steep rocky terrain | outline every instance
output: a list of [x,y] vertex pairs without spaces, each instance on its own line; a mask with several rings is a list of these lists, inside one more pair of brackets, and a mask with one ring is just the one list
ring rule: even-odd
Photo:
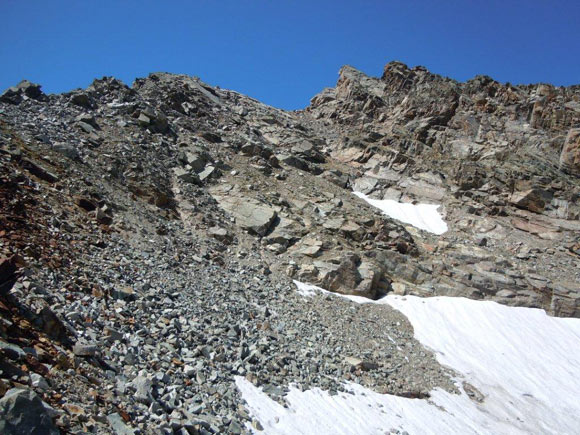
[[[355,306],[338,297],[320,294],[305,302],[291,280],[316,284],[333,292],[376,298],[386,294],[442,295],[494,300],[504,304],[542,308],[554,316],[580,317],[580,87],[558,88],[548,85],[511,86],[483,76],[462,83],[392,61],[381,78],[370,78],[351,67],[342,67],[336,88],[322,90],[304,111],[284,112],[235,92],[212,87],[193,77],[160,73],[136,80],[131,88],[110,76],[96,81],[86,89],[58,95],[45,95],[39,86],[25,81],[0,96],[0,317],[0,427],[7,433],[29,411],[44,417],[29,421],[46,431],[113,433],[242,433],[253,423],[232,380],[242,375],[282,403],[290,383],[304,389],[316,386],[334,392],[344,389],[343,380],[354,381],[380,392],[425,398],[436,386],[454,392],[463,387],[476,400],[477,390],[451,382],[452,374],[413,338],[413,329],[403,315],[386,305]],[[388,218],[352,192],[403,202],[438,204],[450,230],[439,236]]]

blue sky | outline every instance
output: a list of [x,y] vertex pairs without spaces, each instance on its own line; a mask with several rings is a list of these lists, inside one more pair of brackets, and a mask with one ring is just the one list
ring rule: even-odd
[[44,92],[61,92],[89,85],[94,78],[112,74],[130,85],[134,79],[156,71],[165,71],[199,76],[205,82],[244,93],[274,106],[289,109],[304,108],[312,96],[327,86],[334,86],[340,66],[349,64],[371,75],[379,76],[387,61],[400,60],[412,66],[423,65],[434,72],[460,80],[466,80],[478,74],[487,74],[502,82],[523,83],[547,82],[559,85],[580,84],[580,1],[515,0],[365,1],[206,0],[200,1],[66,0],[0,0],[0,88],[4,89],[25,78],[43,85]]

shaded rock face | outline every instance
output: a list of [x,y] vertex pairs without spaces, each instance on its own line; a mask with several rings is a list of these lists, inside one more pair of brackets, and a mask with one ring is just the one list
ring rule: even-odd
[[[385,68],[381,78],[372,78],[349,66],[341,68],[336,88],[325,90],[313,98],[305,113],[312,120],[309,126],[324,134],[331,146],[331,156],[354,169],[358,175],[353,184],[356,189],[375,198],[444,204],[451,230],[434,250],[442,257],[422,272],[427,278],[414,283],[384,272],[399,290],[422,295],[449,294],[480,298],[492,297],[505,303],[541,306],[558,313],[576,311],[572,302],[564,309],[546,308],[549,299],[552,307],[561,294],[561,281],[575,272],[568,268],[561,278],[551,273],[549,263],[558,269],[562,263],[572,266],[566,254],[578,238],[579,194],[577,157],[580,119],[580,90],[578,86],[559,88],[544,84],[520,86],[501,84],[486,76],[478,76],[464,83],[433,74],[423,67],[410,68],[401,62],[390,62]],[[464,260],[448,242],[461,244],[453,235],[471,233],[472,243],[480,245],[500,263],[503,257],[509,264],[507,269],[499,268],[515,295],[509,299],[500,291],[473,285],[474,275],[466,275],[455,265]],[[552,297],[529,284],[521,286],[520,276],[540,272],[551,277],[549,286]],[[495,229],[480,233],[478,219],[486,218]],[[525,253],[537,249],[546,260],[537,262]],[[467,260],[476,263],[484,259],[477,255]],[[551,247],[540,240],[559,240]],[[383,271],[393,266],[379,261]],[[572,293],[576,295],[580,289],[576,285]],[[514,257],[514,249],[523,251]],[[405,265],[413,267],[411,258]]]
[[382,294],[378,286],[382,273],[379,268],[368,262],[361,261],[361,258],[355,254],[348,254],[341,258],[339,264],[332,266],[324,265],[319,276],[321,286],[331,291],[343,294],[349,294],[366,297],[373,299]]
[[40,435],[58,435],[60,432],[53,423],[52,418],[49,412],[38,395],[31,390],[14,388],[8,391],[0,401],[0,433],[8,435],[19,435],[23,434]]

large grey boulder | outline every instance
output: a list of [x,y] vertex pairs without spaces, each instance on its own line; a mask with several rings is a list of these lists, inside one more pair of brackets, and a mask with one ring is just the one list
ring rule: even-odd
[[221,207],[234,216],[237,225],[250,232],[262,236],[266,235],[277,217],[277,212],[267,205],[251,198],[230,196],[213,196]]
[[360,256],[353,253],[349,253],[340,258],[340,263],[336,264],[321,262],[313,262],[318,270],[318,282],[321,287],[333,292],[367,297],[372,299],[376,298],[379,292],[379,282],[382,277],[382,271],[378,266],[367,261],[361,260]]
[[37,394],[33,390],[13,388],[6,393],[4,397],[0,400],[0,433],[6,435],[57,435],[60,433],[53,422],[49,410]]

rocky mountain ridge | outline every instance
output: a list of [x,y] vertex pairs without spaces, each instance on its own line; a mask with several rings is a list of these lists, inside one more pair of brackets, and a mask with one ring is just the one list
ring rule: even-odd
[[[282,402],[285,389],[291,382],[337,391],[347,379],[386,393],[425,398],[436,385],[450,391],[463,387],[476,399],[474,388],[452,384],[449,372],[413,339],[412,329],[401,314],[387,307],[354,308],[337,297],[319,296],[306,304],[294,290],[292,280],[312,283],[334,292],[376,298],[384,294],[460,296],[544,309],[556,316],[580,316],[580,186],[580,87],[511,86],[484,76],[462,83],[392,61],[381,78],[371,78],[351,67],[342,67],[336,88],[321,91],[304,111],[289,112],[275,109],[236,92],[212,87],[191,77],[157,72],[128,86],[111,77],[95,80],[90,87],[58,95],[45,95],[37,85],[24,81],[0,95],[1,227],[1,392],[27,385],[51,405],[43,426],[72,432],[163,433],[244,432],[251,421],[231,381],[234,374],[246,377]],[[438,204],[450,230],[436,236],[386,217],[352,192],[378,199]],[[1,400],[5,420],[39,398],[25,388],[22,399],[8,394]]]

